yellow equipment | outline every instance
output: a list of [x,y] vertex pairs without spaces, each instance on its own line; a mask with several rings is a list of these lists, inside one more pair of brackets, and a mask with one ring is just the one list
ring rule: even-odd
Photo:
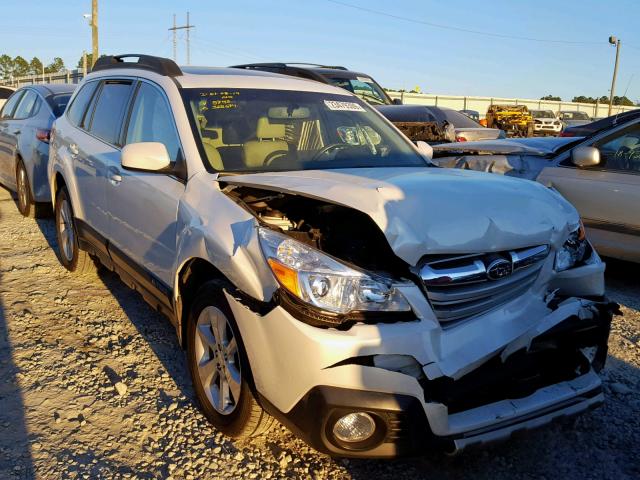
[[488,128],[497,128],[503,130],[508,136],[515,137],[529,137],[533,136],[533,119],[531,114],[525,105],[491,105],[487,111],[486,118]]

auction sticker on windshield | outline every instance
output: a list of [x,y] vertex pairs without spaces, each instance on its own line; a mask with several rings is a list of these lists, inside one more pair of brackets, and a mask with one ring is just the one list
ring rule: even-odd
[[366,112],[362,106],[357,103],[353,102],[347,102],[339,101],[325,100],[324,103],[330,110],[339,111]]

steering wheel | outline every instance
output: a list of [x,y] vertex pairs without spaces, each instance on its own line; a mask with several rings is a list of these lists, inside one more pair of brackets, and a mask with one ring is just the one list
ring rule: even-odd
[[333,150],[353,147],[355,146],[345,143],[334,143],[325,146],[321,149],[312,157],[311,162],[318,160],[322,156],[328,153]]
[[270,166],[274,160],[278,159],[279,158],[285,157],[290,153],[286,150],[278,150],[271,152],[265,159],[262,166]]

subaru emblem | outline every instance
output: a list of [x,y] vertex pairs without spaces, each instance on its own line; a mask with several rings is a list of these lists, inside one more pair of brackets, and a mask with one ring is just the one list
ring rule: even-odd
[[499,280],[506,277],[511,275],[513,271],[512,263],[504,259],[496,259],[490,263],[487,267],[486,272],[487,277],[491,280]]

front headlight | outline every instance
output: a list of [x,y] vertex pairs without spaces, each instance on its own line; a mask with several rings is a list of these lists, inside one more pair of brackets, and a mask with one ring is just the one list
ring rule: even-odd
[[575,230],[571,232],[568,238],[561,249],[556,252],[555,265],[555,271],[560,272],[572,268],[585,261],[591,252],[591,249],[587,240],[584,227],[581,220],[579,225]]
[[285,235],[266,228],[259,228],[259,239],[265,257],[274,275],[282,287],[299,299],[306,303],[327,311],[338,314],[346,314],[352,312],[406,312],[412,309],[402,294],[393,286],[390,280],[352,268],[305,244]]

